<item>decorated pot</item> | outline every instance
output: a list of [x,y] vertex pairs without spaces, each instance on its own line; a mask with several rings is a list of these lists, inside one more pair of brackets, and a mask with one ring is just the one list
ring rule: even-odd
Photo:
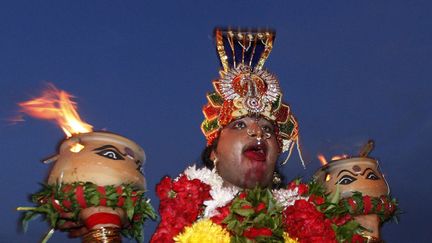
[[[364,157],[354,157],[350,158],[332,161],[325,165],[315,173],[315,179],[319,182],[323,184],[328,193],[335,193],[338,189],[342,198],[347,198],[352,196],[354,192],[361,192],[363,196],[367,196],[377,198],[384,195],[388,195],[390,191],[388,184],[384,177],[384,175],[380,172],[378,162],[372,158]],[[360,215],[355,217],[356,221],[360,223],[364,227],[371,231],[366,233],[372,238],[379,239],[380,235],[379,229],[380,225],[380,218],[375,214],[368,214],[366,215]]]
[[23,112],[38,118],[56,121],[68,137],[60,143],[57,154],[44,161],[46,163],[55,162],[52,167],[47,179],[39,192],[32,194],[32,202],[37,205],[33,207],[17,207],[18,211],[25,211],[22,221],[24,226],[38,215],[43,215],[45,220],[49,223],[51,229],[44,239],[44,243],[51,236],[56,229],[70,230],[72,235],[81,235],[88,232],[83,238],[84,242],[121,242],[121,235],[141,241],[143,240],[142,230],[145,220],[150,218],[154,220],[156,216],[148,198],[145,198],[146,182],[141,169],[145,156],[143,149],[132,141],[122,136],[107,132],[92,132],[92,126],[81,120],[77,111],[76,105],[71,99],[72,95],[51,85],[43,93],[41,97],[20,103]]
[[132,141],[122,136],[106,132],[91,132],[89,133],[83,133],[74,135],[61,143],[57,160],[50,173],[48,179],[48,184],[70,183],[79,181],[84,182],[91,182],[100,186],[111,185],[131,184],[138,189],[145,190],[146,186],[145,179],[141,171],[142,164],[145,158],[144,150],[138,145]]
[[[149,217],[153,217],[148,209],[150,204],[139,199],[146,188],[146,182],[141,169],[145,156],[143,149],[131,140],[115,134],[106,132],[92,132],[76,134],[62,142],[59,148],[59,154],[52,160],[56,161],[48,177],[48,185],[61,188],[62,196],[54,195],[54,200],[50,202],[58,212],[76,212],[79,207],[79,214],[74,216],[70,213],[65,214],[65,218],[70,217],[87,228],[87,233],[83,237],[83,242],[121,242],[120,230],[131,227],[135,222],[130,221],[138,219],[138,223],[142,225],[141,219],[147,212]],[[77,202],[76,206],[64,201]],[[142,236],[130,234],[134,237]],[[135,213],[131,214],[132,207]],[[72,195],[67,191],[73,191]],[[140,210],[139,214],[135,215]]]
[[372,158],[362,157],[355,157],[351,158],[332,161],[325,165],[315,174],[315,178],[319,181],[322,182],[328,192],[335,192],[338,185],[342,197],[346,197],[351,196],[354,191],[362,192],[363,195],[368,195],[372,197],[378,197],[382,195],[389,195],[389,187],[383,175],[379,169],[378,162]]

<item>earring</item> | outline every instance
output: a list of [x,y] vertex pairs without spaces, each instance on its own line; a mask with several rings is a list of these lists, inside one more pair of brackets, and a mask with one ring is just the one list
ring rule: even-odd
[[218,160],[216,156],[215,159],[213,161],[213,167],[216,171],[217,169],[217,167],[216,167]]
[[276,187],[280,187],[278,186],[280,185],[282,181],[281,176],[278,172],[274,171],[276,172],[273,172],[273,177],[272,181],[274,186]]

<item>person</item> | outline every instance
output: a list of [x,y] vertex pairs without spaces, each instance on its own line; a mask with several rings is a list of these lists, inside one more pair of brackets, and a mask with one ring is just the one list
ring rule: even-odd
[[[150,241],[151,243],[164,242],[189,242],[189,233],[194,231],[194,225],[202,223],[222,222],[230,210],[231,203],[238,196],[248,194],[242,189],[272,188],[281,182],[276,165],[281,153],[288,152],[288,158],[298,139],[298,125],[288,105],[282,102],[282,94],[277,78],[262,67],[272,48],[275,35],[272,31],[239,31],[215,29],[216,48],[222,68],[219,73],[220,77],[212,82],[215,91],[206,94],[208,103],[203,107],[204,120],[201,125],[201,129],[207,141],[207,145],[201,155],[205,168],[198,168],[194,165],[187,168],[176,179],[165,176],[156,187],[156,193],[160,199],[159,210],[161,219]],[[207,239],[200,238],[201,242],[230,242],[229,236],[224,234],[224,240],[215,238]],[[274,238],[281,240],[283,235],[279,235]],[[267,190],[258,190],[262,192],[271,193]],[[199,237],[206,237],[205,233]],[[208,230],[208,225],[203,227]]]
[[281,176],[276,166],[280,153],[287,151],[291,151],[298,138],[298,125],[287,104],[282,103],[282,95],[277,78],[262,68],[272,48],[275,35],[273,31],[237,31],[216,29],[215,33],[216,45],[222,68],[219,79],[212,82],[216,92],[207,94],[208,104],[203,107],[205,119],[201,126],[203,132],[207,140],[207,146],[202,155],[203,162],[210,169],[214,168],[224,181],[225,185],[233,185],[241,188],[270,187],[281,183]]
[[[282,92],[276,77],[262,68],[272,48],[275,35],[272,31],[215,30],[216,48],[221,64],[220,77],[212,82],[215,91],[206,94],[208,102],[203,108],[204,120],[201,125],[201,129],[207,140],[207,145],[202,154],[205,168],[198,168],[194,165],[187,167],[178,177],[165,176],[156,187],[156,193],[160,200],[159,209],[160,221],[150,241],[152,243],[167,242],[311,242],[364,241],[361,227],[352,220],[355,215],[350,207],[369,203],[368,213],[372,211],[371,197],[347,199],[346,203],[334,203],[338,196],[326,194],[314,181],[308,184],[295,180],[277,189],[268,190],[281,181],[276,175],[278,156],[287,151],[287,161],[295,145],[299,150],[298,141],[299,127],[290,107],[282,101]],[[380,211],[386,205],[391,205],[390,200],[381,197],[373,199]],[[334,214],[328,215],[321,210],[331,203]],[[362,215],[367,209],[355,207]]]

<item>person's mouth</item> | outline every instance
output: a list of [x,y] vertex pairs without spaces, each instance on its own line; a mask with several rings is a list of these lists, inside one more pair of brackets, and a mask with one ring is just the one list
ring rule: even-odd
[[253,144],[246,146],[246,147],[243,152],[243,155],[247,158],[252,161],[264,162],[266,161],[267,153],[267,148],[265,144]]

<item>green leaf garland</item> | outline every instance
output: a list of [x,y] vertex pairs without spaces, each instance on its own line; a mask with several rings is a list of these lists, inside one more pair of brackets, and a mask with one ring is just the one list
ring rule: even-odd
[[[122,208],[126,213],[130,223],[127,227],[122,229],[121,234],[128,238],[134,238],[138,242],[143,242],[143,236],[142,232],[144,223],[147,219],[155,220],[157,217],[155,212],[148,199],[144,197],[144,191],[135,189],[131,184],[123,184],[119,186],[107,185],[109,186],[99,186],[90,182],[73,182],[75,183],[48,185],[42,185],[42,189],[38,192],[32,195],[32,201],[38,206],[34,207],[20,207],[16,209],[22,211],[26,211],[22,218],[23,230],[27,229],[28,222],[39,216],[43,215],[53,229],[65,222],[70,221],[79,222],[78,216],[83,204],[87,207],[100,206],[105,206],[115,208]],[[67,219],[60,218],[60,213],[69,213],[73,216]],[[81,200],[78,192],[82,187],[83,193]]]

